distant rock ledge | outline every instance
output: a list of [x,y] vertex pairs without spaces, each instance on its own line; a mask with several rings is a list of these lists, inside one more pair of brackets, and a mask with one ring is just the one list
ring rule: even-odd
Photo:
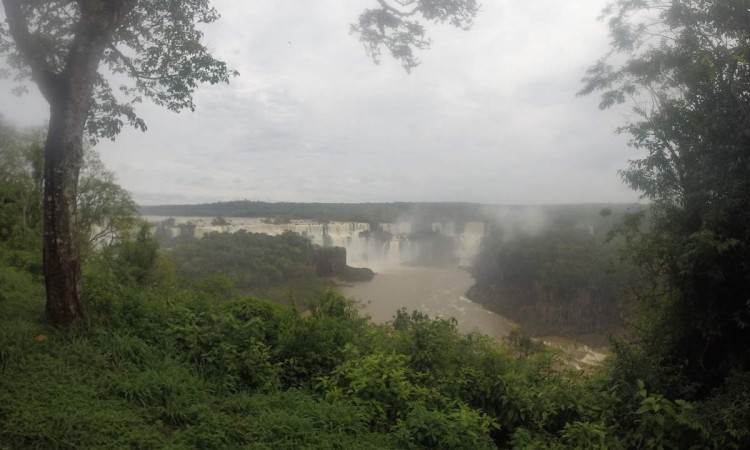
[[357,268],[346,265],[346,249],[343,247],[326,247],[316,246],[314,261],[317,275],[323,277],[336,277],[347,282],[353,282],[370,281],[374,278],[375,274],[370,268]]

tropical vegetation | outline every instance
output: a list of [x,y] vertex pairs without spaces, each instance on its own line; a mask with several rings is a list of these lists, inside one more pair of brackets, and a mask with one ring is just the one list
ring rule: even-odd
[[[455,322],[400,309],[389,324],[375,325],[360,317],[355,304],[333,292],[321,293],[303,309],[237,293],[221,278],[194,287],[178,278],[191,275],[189,264],[182,268],[132,216],[132,201],[96,163],[79,179],[86,102],[76,102],[108,86],[93,73],[76,71],[91,62],[74,60],[80,55],[101,59],[107,39],[114,36],[137,50],[146,50],[166,31],[190,32],[191,42],[200,40],[191,20],[178,14],[173,2],[117,2],[101,11],[101,1],[78,2],[82,10],[68,8],[69,2],[3,2],[17,48],[2,42],[0,51],[12,54],[42,88],[54,111],[43,159],[37,133],[0,126],[0,448],[340,448],[718,448],[750,448],[750,302],[746,296],[750,280],[750,145],[750,76],[750,11],[745,0],[616,0],[605,13],[612,31],[613,52],[590,70],[583,93],[602,92],[602,107],[631,103],[634,118],[621,129],[640,153],[621,174],[625,182],[644,195],[650,207],[625,216],[613,238],[627,244],[629,260],[643,275],[630,325],[633,339],[612,341],[614,355],[592,372],[571,371],[553,351],[516,332],[500,344],[483,335],[458,333]],[[498,265],[520,280],[529,275],[524,270],[540,266],[555,283],[546,288],[563,295],[590,282],[579,278],[577,268],[588,261],[586,239],[573,233],[575,247],[546,249],[531,241],[516,249],[497,240],[492,250],[505,257],[514,253],[540,265]],[[468,26],[477,6],[469,0],[448,2],[457,8],[433,10],[445,2],[417,2],[425,18]],[[407,17],[385,10],[364,13],[357,29],[364,37],[377,28],[422,30]],[[402,58],[407,69],[416,64],[410,49],[427,45],[419,32],[402,44],[384,31],[368,50],[376,58],[381,45]],[[60,45],[42,46],[55,36],[82,48],[70,54],[70,71],[60,73],[64,58],[31,58],[35,45],[52,51]],[[284,255],[281,261],[259,267],[254,275],[283,280],[297,268],[294,255]],[[221,63],[209,57],[190,80],[223,81],[230,74]],[[174,97],[159,97],[162,85],[144,85],[170,107],[191,106],[192,81]],[[19,25],[29,18],[54,17],[68,27],[43,42],[32,38],[58,22],[34,21],[33,33]],[[61,247],[50,244],[50,211],[67,208],[59,238],[67,240]],[[267,256],[291,245],[297,236],[269,238]],[[70,279],[55,279],[66,260],[80,264],[85,292],[75,266]],[[216,18],[206,2],[187,2],[205,22]],[[77,186],[94,186],[104,206],[97,209],[95,199]],[[112,112],[137,120],[126,106],[109,103]],[[115,134],[118,121],[88,123]],[[136,69],[156,69],[148,58],[131,61]],[[75,15],[99,14],[96,19],[75,27]],[[69,130],[58,120],[75,113],[78,124]],[[128,56],[107,53],[107,64],[127,62]],[[133,19],[131,28],[111,28],[125,17]],[[52,192],[59,180],[73,190]],[[60,315],[60,305],[73,308],[68,316]],[[73,38],[85,32],[94,42]],[[106,239],[90,239],[104,229]],[[58,287],[68,293],[55,301]],[[142,15],[123,15],[129,7]]]

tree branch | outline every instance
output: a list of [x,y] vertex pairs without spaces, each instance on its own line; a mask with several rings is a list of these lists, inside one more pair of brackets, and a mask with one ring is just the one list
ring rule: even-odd
[[26,18],[21,8],[19,0],[2,0],[5,11],[10,33],[16,43],[16,47],[23,58],[30,67],[32,72],[32,78],[37,84],[45,99],[51,101],[55,91],[55,86],[58,82],[59,74],[55,73],[44,57],[43,53],[35,44],[32,36],[28,28]]
[[117,57],[130,71],[131,76],[137,79],[152,81],[159,81],[164,79],[166,77],[155,77],[144,73],[139,71],[132,62],[132,59],[124,55],[114,44],[110,43],[107,48],[114,53]]
[[[416,7],[410,11],[406,12],[400,10],[388,4],[386,0],[376,0],[382,7],[384,9],[392,13],[401,17],[409,17],[415,15],[419,11],[419,7]],[[414,2],[404,2],[403,5],[409,4]],[[402,4],[401,2],[398,3]]]

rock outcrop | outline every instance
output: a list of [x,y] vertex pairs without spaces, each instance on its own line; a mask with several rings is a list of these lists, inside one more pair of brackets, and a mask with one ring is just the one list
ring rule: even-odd
[[344,281],[352,282],[359,281],[369,281],[373,279],[375,274],[370,268],[356,268],[347,265],[346,254],[346,249],[342,247],[320,247],[316,247],[314,264],[316,269],[316,275],[324,277],[336,277]]

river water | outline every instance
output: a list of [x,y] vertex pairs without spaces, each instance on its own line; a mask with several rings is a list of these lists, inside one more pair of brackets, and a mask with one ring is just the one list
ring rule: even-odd
[[[467,299],[463,294],[473,285],[473,279],[466,270],[456,267],[423,267],[400,265],[381,268],[372,281],[339,286],[339,290],[344,295],[358,300],[362,306],[362,314],[370,316],[374,323],[385,323],[393,319],[398,309],[405,307],[409,313],[416,310],[433,317],[456,318],[459,330],[465,332],[477,331],[493,337],[499,341],[519,325],[514,322]],[[558,336],[549,336],[537,339],[548,345],[562,350],[570,366],[582,369],[600,364],[609,353],[608,349],[600,347],[591,347],[571,339]]]
[[339,289],[345,296],[357,299],[362,305],[362,313],[370,316],[375,323],[384,323],[393,319],[398,309],[405,307],[409,313],[416,310],[433,317],[453,318],[457,319],[459,329],[464,332],[477,331],[499,339],[507,335],[517,324],[467,299],[463,294],[473,285],[473,280],[469,273],[459,267],[441,268],[407,266],[398,266],[381,270],[372,281],[343,286]]

